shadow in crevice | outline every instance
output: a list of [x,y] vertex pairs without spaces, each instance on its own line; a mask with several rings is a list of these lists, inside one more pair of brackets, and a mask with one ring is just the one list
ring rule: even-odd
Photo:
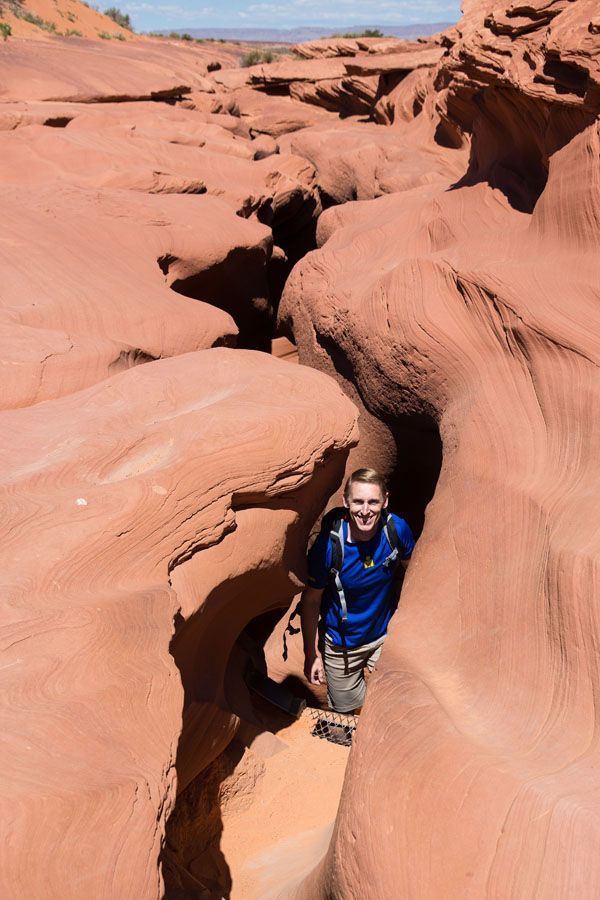
[[421,535],[424,525],[426,508],[434,495],[442,466],[443,446],[438,426],[433,417],[424,413],[416,413],[396,418],[393,422],[387,423],[396,445],[396,464],[388,479],[390,495],[390,508],[400,514],[409,523],[416,539]]
[[[296,594],[309,531],[326,497],[341,480],[348,454],[337,452],[326,453],[323,462],[310,481],[297,490],[275,498],[247,491],[231,498],[237,525],[227,538],[205,551],[188,551],[170,571],[171,585],[183,606],[193,604],[195,611],[186,619],[178,615],[170,650],[181,676],[184,698],[181,732],[176,763],[179,790],[176,805],[167,822],[165,848],[161,859],[167,900],[180,900],[229,898],[231,888],[231,871],[221,849],[224,804],[242,793],[251,795],[262,765],[254,750],[258,737],[263,745],[278,744],[274,735],[295,719],[251,691],[247,683],[249,668],[266,673],[267,668],[263,648],[269,623],[282,619]],[[249,566],[248,551],[257,537],[260,542],[254,569]],[[275,561],[270,563],[267,534],[271,534]]]
[[[567,144],[579,133],[595,121],[597,110],[583,106],[577,107],[524,96],[520,90],[508,87],[496,87],[475,92],[470,99],[469,120],[462,123],[464,128],[472,133],[471,151],[467,170],[463,177],[449,188],[454,190],[484,182],[503,193],[510,205],[519,212],[531,213],[547,183],[551,156]],[[563,86],[557,80],[553,85],[555,90],[581,96],[587,92],[586,73],[556,61],[548,60],[544,83],[550,82],[550,74],[563,80]],[[455,115],[461,120],[461,107],[455,100],[456,108]]]
[[[400,385],[390,386],[390,402],[397,404],[399,411],[395,416],[367,407],[356,383],[356,376],[352,361],[338,344],[328,336],[317,333],[316,337],[319,345],[327,354],[349,398],[364,404],[367,414],[383,428],[391,438],[394,452],[390,454],[389,466],[383,473],[387,477],[390,495],[390,508],[407,520],[417,539],[423,530],[426,507],[434,495],[442,465],[443,447],[434,409],[407,387]],[[372,428],[367,421],[361,421],[361,446],[370,447],[378,440],[371,432]],[[361,464],[370,465],[366,459]]]
[[273,323],[273,311],[270,303],[267,267],[268,260],[265,248],[259,246],[252,248],[233,248],[225,258],[199,271],[197,267],[187,274],[185,261],[170,255],[164,255],[157,259],[157,264],[172,290],[176,293],[211,305],[229,314],[239,329],[237,346],[242,349],[252,349],[270,352]]
[[[259,774],[256,761],[245,756],[246,749],[257,736],[266,731],[274,732],[294,721],[279,710],[269,715],[268,704],[254,698],[246,683],[247,668],[261,663],[247,651],[242,638],[250,617],[264,607],[265,574],[251,572],[220,584],[208,595],[200,610],[185,621],[181,619],[171,645],[171,652],[180,671],[184,690],[183,721],[176,762],[179,790],[175,807],[167,822],[165,844],[161,858],[167,900],[221,900],[230,896],[232,881],[228,863],[221,849],[224,805],[241,793],[251,793]],[[282,570],[272,578],[270,586],[275,599],[281,596],[281,607],[289,603],[295,588]],[[184,561],[182,566],[199,564],[198,556]]]

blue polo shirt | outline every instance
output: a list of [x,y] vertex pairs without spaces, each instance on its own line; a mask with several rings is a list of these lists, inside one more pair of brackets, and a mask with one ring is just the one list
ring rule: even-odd
[[[331,541],[328,533],[321,532],[308,553],[308,582],[311,587],[324,589],[321,607],[321,626],[332,644],[353,648],[375,641],[386,633],[389,621],[397,606],[397,597],[393,588],[395,568],[382,566],[391,551],[381,523],[375,535],[368,541],[349,542],[348,537],[348,523],[344,521],[344,561],[340,575],[347,604],[347,621],[342,622],[339,598],[330,574],[332,555]],[[398,536],[400,560],[409,558],[415,545],[413,534],[405,520],[392,514]]]

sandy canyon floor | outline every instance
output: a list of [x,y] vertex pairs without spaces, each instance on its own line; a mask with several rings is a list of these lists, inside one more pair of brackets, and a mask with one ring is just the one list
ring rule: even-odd
[[232,880],[231,900],[275,898],[280,891],[281,883],[301,882],[325,851],[330,839],[341,792],[349,749],[317,738],[311,734],[315,723],[307,710],[299,720],[279,731],[277,736],[283,745],[278,752],[264,760],[264,771],[251,794],[243,803],[243,808],[224,812],[221,851],[229,863]]

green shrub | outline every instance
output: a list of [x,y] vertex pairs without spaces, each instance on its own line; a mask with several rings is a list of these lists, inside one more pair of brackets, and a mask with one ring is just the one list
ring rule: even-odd
[[75,36],[76,37],[82,37],[83,35],[81,31],[74,29],[68,29],[64,34],[64,36],[69,37]]
[[185,41],[190,41],[190,42],[194,40],[192,36],[188,33],[184,33],[181,35],[181,39]]
[[56,26],[54,23],[44,19],[43,18],[28,11],[14,9],[14,14],[20,19],[51,33],[56,33]]
[[348,32],[340,34],[335,34],[328,36],[332,38],[354,39],[361,38],[379,38],[384,37],[383,32],[377,29],[366,29],[361,32]]
[[118,33],[114,33],[111,35],[112,39],[113,39],[121,41],[126,41],[126,39],[124,35],[120,32]]
[[4,22],[0,22],[0,33],[2,36],[4,41],[6,41],[8,37],[12,34],[12,29],[10,24]]
[[113,20],[118,25],[128,30],[132,31],[133,29],[129,15],[122,12],[116,7],[110,7],[104,10],[104,14]]
[[104,31],[100,31],[102,32],[98,32],[98,37],[105,40],[110,40],[112,36],[108,32]]
[[248,67],[260,64],[267,64],[272,63],[275,57],[272,51],[268,49],[264,50],[254,49],[243,55],[240,61],[241,67]]
[[172,32],[167,36],[171,39],[175,39],[176,40],[180,39],[180,34],[177,32]]

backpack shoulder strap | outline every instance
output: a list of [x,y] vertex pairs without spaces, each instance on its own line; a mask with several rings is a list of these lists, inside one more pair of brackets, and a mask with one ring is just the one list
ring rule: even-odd
[[[344,538],[343,525],[345,518],[345,507],[336,507],[326,513],[322,520],[321,531],[328,534],[332,552],[331,564],[329,569],[330,575],[334,581],[342,612],[342,620],[346,622],[347,614],[347,607],[340,575],[344,559]],[[299,601],[289,615],[288,622],[283,635],[283,660],[288,660],[287,634],[293,635],[299,633],[301,629],[292,625],[293,620],[300,615],[301,602]]]
[[391,551],[383,563],[384,567],[395,566],[399,559],[399,540],[392,514],[386,509],[383,515],[383,530]]
[[343,526],[344,520],[340,518],[334,520],[329,527],[329,537],[332,553],[330,569],[340,572],[342,568],[344,559],[344,537]]
[[331,523],[330,534],[330,539],[332,554],[330,574],[334,582],[340,604],[342,622],[346,622],[347,618],[347,605],[344,591],[340,575],[343,566],[344,556],[344,519],[341,517],[336,519]]
[[347,621],[347,604],[340,575],[344,560],[344,532],[345,510],[342,506],[332,510],[324,516],[322,527],[323,531],[328,532],[331,549],[330,575],[334,583],[340,605],[342,622]]

